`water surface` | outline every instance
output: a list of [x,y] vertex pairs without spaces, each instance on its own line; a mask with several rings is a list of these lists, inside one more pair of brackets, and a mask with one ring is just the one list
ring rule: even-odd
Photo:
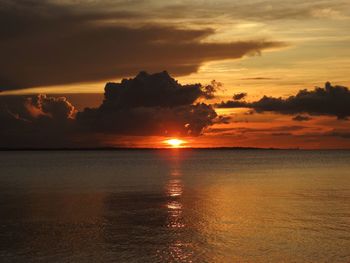
[[214,150],[169,150],[135,151],[86,151],[0,152],[0,262],[350,262],[350,151],[268,151],[248,150],[244,151]]

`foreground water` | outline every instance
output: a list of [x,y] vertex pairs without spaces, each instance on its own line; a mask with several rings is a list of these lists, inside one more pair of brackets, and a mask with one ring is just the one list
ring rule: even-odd
[[0,262],[350,262],[350,151],[265,151],[191,150],[157,150],[149,151],[0,152]]

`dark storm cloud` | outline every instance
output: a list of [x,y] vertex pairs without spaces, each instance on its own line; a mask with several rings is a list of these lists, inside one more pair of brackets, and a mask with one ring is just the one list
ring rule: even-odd
[[74,125],[74,120],[75,110],[74,106],[63,97],[48,97],[44,95],[25,97],[19,96],[0,96],[0,147],[49,147],[58,145],[64,147],[68,141],[66,136],[71,130]]
[[82,113],[78,113],[77,120],[80,125],[93,132],[98,132],[119,134],[128,135],[151,135],[172,136],[177,135],[188,136],[197,136],[202,132],[203,128],[212,124],[217,115],[212,107],[202,103],[203,104],[177,106],[173,108],[155,107],[142,107],[126,109],[102,110],[104,109],[85,109]]
[[184,75],[196,72],[201,64],[206,61],[240,58],[248,54],[260,53],[264,49],[285,46],[281,43],[270,41],[244,41],[228,43],[213,43],[201,42],[208,36],[214,34],[213,29],[181,29],[168,26],[146,25],[129,27],[124,24],[118,23],[118,19],[127,17],[131,19],[133,15],[126,12],[80,10],[66,5],[60,5],[45,1],[15,1],[0,1],[0,55],[2,62],[0,66],[0,90],[17,89],[38,86],[44,86],[111,79],[136,74],[141,68],[152,72],[167,69],[175,75]]
[[288,114],[292,115],[296,114],[325,115],[335,116],[339,119],[344,119],[350,116],[350,91],[347,87],[339,86],[332,86],[328,81],[324,88],[317,87],[313,90],[310,91],[306,90],[300,90],[295,96],[291,96],[287,98],[278,98],[266,96],[257,101],[250,102],[240,101],[229,101],[218,104],[217,107],[222,108],[253,108],[257,113],[270,112],[274,112],[282,114]]
[[170,77],[168,73],[166,71],[150,75],[146,72],[141,72],[134,78],[128,79],[124,79],[119,83],[107,83],[105,87],[105,99],[103,107],[114,108],[124,108],[147,107],[171,107],[191,104],[199,98],[202,97],[209,97],[214,96],[215,89],[204,86],[203,88],[201,84],[183,85],[179,84],[176,80]]
[[42,120],[53,121],[65,121],[69,119],[73,119],[76,111],[73,105],[64,97],[51,97],[44,95],[39,95],[35,96],[31,96],[27,97],[21,96],[0,96],[0,109],[3,116],[11,116],[17,119],[22,120],[28,123],[31,123]]
[[182,85],[169,76],[167,72],[156,73],[151,75],[145,72],[140,72],[135,78],[123,79],[121,83],[107,83],[105,89],[105,95],[103,103],[98,108],[87,108],[83,111],[77,112],[74,106],[64,97],[56,97],[43,95],[24,97],[26,96],[0,96],[0,148],[33,147],[55,148],[60,147],[72,147],[101,146],[104,136],[134,135],[143,136],[151,135],[170,136],[178,135],[185,136],[199,136],[205,128],[215,123],[228,123],[229,119],[227,116],[218,116],[213,107],[202,102],[206,98],[214,96],[216,88],[209,88],[200,84]]
[[151,75],[145,72],[141,72],[134,79],[125,79],[120,83],[107,83],[105,90],[105,99],[103,103],[99,108],[91,109],[87,108],[83,112],[79,112],[77,116],[77,120],[79,124],[89,130],[96,132],[106,132],[119,134],[132,135],[191,135],[193,136],[200,135],[204,128],[213,124],[217,116],[215,110],[209,105],[202,103],[195,104],[197,99],[208,96],[208,90],[199,84],[189,85],[182,85],[169,76],[167,72],[157,73]]

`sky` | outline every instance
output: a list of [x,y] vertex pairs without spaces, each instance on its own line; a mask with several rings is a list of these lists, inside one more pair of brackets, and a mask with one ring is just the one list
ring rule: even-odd
[[120,0],[0,0],[0,124],[0,148],[124,147],[165,147],[167,138],[181,138],[187,147],[257,147],[323,149],[350,148],[350,92],[348,88],[350,84],[350,4],[348,0],[319,1],[235,0],[200,1]]

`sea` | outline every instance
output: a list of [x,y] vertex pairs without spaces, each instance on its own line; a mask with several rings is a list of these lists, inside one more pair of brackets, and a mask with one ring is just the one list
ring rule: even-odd
[[0,151],[0,262],[141,262],[350,262],[350,151],[204,149],[161,149],[157,150],[45,151]]

